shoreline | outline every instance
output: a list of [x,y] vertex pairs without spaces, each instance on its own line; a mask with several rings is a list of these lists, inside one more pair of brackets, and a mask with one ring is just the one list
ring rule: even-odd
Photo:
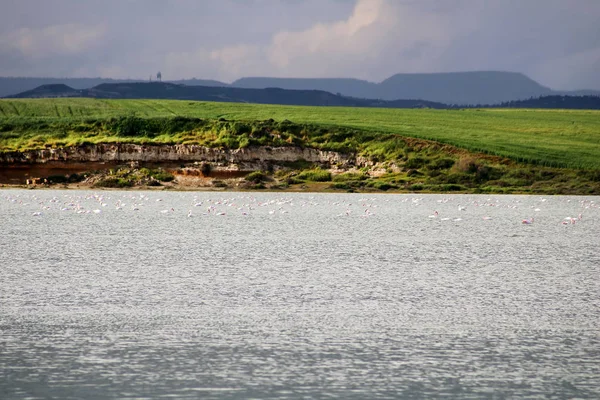
[[85,144],[79,146],[0,153],[0,187],[78,189],[102,190],[111,189],[199,191],[244,191],[360,193],[499,194],[568,195],[600,195],[600,171],[547,167],[516,162],[508,159],[481,153],[474,153],[442,144],[424,141],[412,141],[413,150],[391,159],[382,158],[375,154],[370,156],[297,146],[255,146],[233,149],[180,144],[172,145],[143,145],[128,143]]
[[507,196],[515,195],[524,196],[566,196],[589,197],[599,197],[599,194],[556,194],[529,192],[524,191],[500,192],[455,191],[451,192],[422,191],[392,190],[383,191],[379,190],[349,191],[329,188],[324,185],[311,185],[304,188],[300,187],[296,187],[285,189],[257,189],[237,187],[195,187],[174,185],[172,186],[136,186],[120,188],[104,187],[100,187],[89,185],[78,185],[74,184],[64,185],[39,185],[33,186],[5,184],[0,184],[0,191],[17,190],[40,191],[62,190],[63,191],[88,191],[92,192],[96,191],[105,192],[145,191],[152,192],[194,192],[217,193],[303,193],[328,194],[399,195],[446,195]]

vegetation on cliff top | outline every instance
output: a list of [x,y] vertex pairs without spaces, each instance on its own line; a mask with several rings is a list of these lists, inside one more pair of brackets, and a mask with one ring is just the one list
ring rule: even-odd
[[[542,193],[600,194],[600,111],[533,110],[471,110],[461,111],[297,107],[175,101],[105,101],[81,99],[36,100],[0,101],[0,151],[8,151],[70,146],[98,143],[189,144],[232,149],[254,146],[301,146],[361,155],[378,164],[378,173],[368,169],[333,175],[315,165],[296,166],[249,177],[250,188],[281,188],[296,185],[318,185],[322,188],[353,191],[386,190],[439,192]],[[127,171],[114,182],[118,186],[138,178]]]
[[[320,148],[355,147],[360,151],[370,149],[374,153],[387,154],[395,147],[392,138],[398,136],[425,139],[453,145],[471,151],[506,157],[518,161],[546,166],[592,169],[600,169],[600,111],[487,109],[483,110],[422,110],[284,106],[156,100],[35,99],[27,100],[0,100],[0,151],[40,148],[49,145],[67,145],[85,142],[192,143],[211,144],[217,146],[243,146],[253,144],[242,137],[230,143],[221,130],[228,124],[238,124],[254,129],[265,122],[255,122],[273,119],[272,126],[288,120],[305,128],[304,145],[314,145]],[[146,119],[146,132],[133,132],[135,118]]]

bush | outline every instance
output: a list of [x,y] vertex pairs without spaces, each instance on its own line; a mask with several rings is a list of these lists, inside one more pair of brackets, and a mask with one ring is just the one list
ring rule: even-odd
[[236,149],[240,148],[240,140],[238,137],[230,136],[229,134],[225,134],[225,135],[220,136],[214,143],[215,146],[227,149]]
[[210,163],[202,163],[201,167],[200,169],[203,176],[208,177],[212,170],[212,167]]
[[478,160],[471,156],[467,156],[465,157],[461,157],[455,165],[458,170],[458,171],[466,173],[476,173],[479,166]]
[[174,175],[168,172],[161,169],[156,170],[152,170],[147,168],[143,168],[139,170],[139,174],[146,177],[152,178],[158,181],[163,182],[170,182],[174,180],[175,179]]
[[386,191],[390,189],[395,189],[398,187],[387,182],[376,181],[373,183],[373,187],[379,190]]
[[155,179],[151,179],[146,185],[152,187],[162,186],[162,185],[159,181]]
[[408,159],[405,164],[406,167],[412,169],[417,169],[423,167],[427,162],[428,161],[424,158],[419,156],[417,156]]
[[294,176],[289,176],[291,177],[286,178],[285,183],[288,185],[299,184],[304,182],[304,181],[299,179]]
[[341,173],[343,174],[334,175],[332,179],[335,182],[341,182],[356,181],[360,181],[368,179],[367,175],[363,173]]
[[258,184],[267,180],[267,175],[262,171],[254,171],[245,176],[245,180],[249,182],[254,182],[252,183]]
[[473,176],[466,173],[458,172],[460,173],[452,173],[447,176],[446,181],[447,182],[451,184],[472,184],[473,182]]
[[441,158],[435,160],[430,163],[428,167],[433,170],[448,169],[452,167],[455,163],[454,159],[448,158]]
[[444,174],[439,170],[437,169],[430,169],[432,170],[428,170],[426,174],[427,175],[432,178],[435,178],[440,176]]
[[344,182],[334,182],[330,187],[330,188],[335,189],[346,190],[351,189],[351,186]]
[[309,170],[303,171],[296,176],[296,178],[302,180],[307,181],[320,182],[324,182],[331,181],[331,173],[327,171],[319,169],[315,169],[313,170]]
[[484,165],[479,165],[475,173],[475,178],[476,182],[480,183],[489,180],[492,173],[492,168]]
[[229,127],[230,132],[235,135],[240,135],[247,134],[251,132],[251,128],[247,124],[240,122],[232,122]]
[[151,176],[157,180],[161,182],[169,182],[173,181],[175,177],[171,174],[165,171],[160,171],[153,173]]
[[109,129],[114,132],[118,135],[127,137],[136,136],[142,136],[147,132],[148,128],[148,120],[133,116],[123,116],[125,117],[114,118],[109,121]]
[[535,178],[535,173],[529,169],[523,168],[516,168],[510,169],[506,176],[507,180],[510,180],[518,182],[517,186],[521,186],[530,185],[534,182]]

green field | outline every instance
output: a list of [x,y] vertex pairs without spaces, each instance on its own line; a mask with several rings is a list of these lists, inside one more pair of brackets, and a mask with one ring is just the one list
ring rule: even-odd
[[[79,135],[89,142],[112,141],[193,142],[194,129],[184,125],[186,132],[159,132],[143,138],[127,136],[111,131],[105,121],[129,115],[144,118],[168,120],[172,117],[183,117],[216,120],[222,118],[230,121],[287,120],[297,124],[317,125],[326,130],[336,131],[342,129],[345,133],[341,139],[340,149],[356,147],[359,151],[369,148],[363,141],[377,142],[377,136],[386,137],[388,141],[378,151],[384,151],[391,146],[389,140],[390,134],[431,140],[453,145],[467,150],[508,157],[514,160],[546,166],[600,170],[600,111],[570,110],[541,110],[505,109],[465,110],[391,109],[289,106],[157,100],[38,99],[22,100],[0,100],[0,151],[21,150],[43,146],[47,144],[61,145],[76,144]],[[323,148],[336,149],[334,136],[325,137],[322,133],[319,139],[312,139]],[[241,147],[251,142],[237,142]],[[349,139],[348,132],[356,136]],[[216,131],[213,139],[219,138]]]

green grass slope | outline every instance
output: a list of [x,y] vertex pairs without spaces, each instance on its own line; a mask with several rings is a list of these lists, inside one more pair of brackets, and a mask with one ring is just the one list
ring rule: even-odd
[[[380,149],[371,149],[371,153],[389,151],[389,139],[383,144],[376,138],[392,135],[425,139],[453,145],[468,150],[506,157],[519,161],[545,166],[600,170],[600,111],[571,110],[489,109],[483,110],[373,109],[369,108],[313,107],[156,100],[37,99],[21,100],[0,100],[0,151],[42,147],[48,142],[59,140],[59,145],[71,143],[78,138],[90,142],[128,140],[134,142],[143,139],[125,136],[113,130],[107,121],[127,115],[150,119],[180,117],[219,120],[252,121],[273,119],[277,121],[288,120],[298,124],[315,124],[333,131],[337,129],[351,130],[347,138],[321,137],[320,147],[335,149],[335,142],[344,147],[355,145],[363,150],[371,145]],[[194,127],[189,126],[175,131],[155,132],[144,139],[156,143],[193,141]],[[308,145],[315,138],[308,138]],[[357,143],[366,140],[371,143]]]

